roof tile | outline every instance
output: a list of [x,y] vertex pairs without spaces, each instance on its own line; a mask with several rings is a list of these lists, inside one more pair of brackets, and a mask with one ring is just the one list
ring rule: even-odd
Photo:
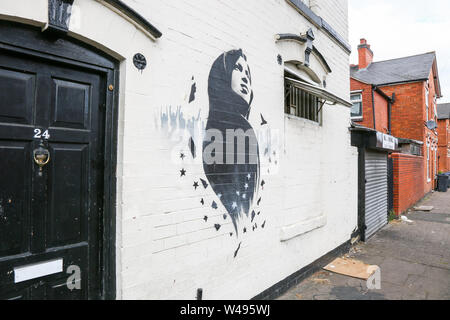
[[415,81],[428,79],[434,61],[436,57],[435,51],[423,54],[407,57],[371,63],[367,68],[358,70],[357,68],[352,67],[350,68],[351,76],[356,79],[369,84],[378,85]]

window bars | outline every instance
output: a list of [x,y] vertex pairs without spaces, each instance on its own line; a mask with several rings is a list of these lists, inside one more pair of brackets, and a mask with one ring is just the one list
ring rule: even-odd
[[295,116],[310,120],[321,124],[321,117],[323,104],[326,103],[319,96],[305,90],[301,88],[294,82],[288,79],[285,79],[285,113]]

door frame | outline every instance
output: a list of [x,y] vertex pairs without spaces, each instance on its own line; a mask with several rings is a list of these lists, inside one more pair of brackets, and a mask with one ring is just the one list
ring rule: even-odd
[[116,298],[116,198],[118,131],[119,76],[119,61],[113,58],[96,48],[82,42],[67,35],[58,35],[58,39],[53,35],[43,33],[39,28],[24,24],[0,19],[0,50],[24,54],[56,63],[60,63],[102,73],[105,78],[107,84],[104,111],[105,131],[101,133],[104,140],[104,173],[103,206],[101,210],[99,245],[101,282],[101,299],[112,300]]

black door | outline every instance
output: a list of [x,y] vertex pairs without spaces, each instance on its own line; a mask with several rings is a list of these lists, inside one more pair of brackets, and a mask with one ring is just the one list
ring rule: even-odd
[[102,258],[101,249],[103,194],[104,150],[106,79],[102,73],[26,54],[0,49],[0,299],[100,299],[102,292]]

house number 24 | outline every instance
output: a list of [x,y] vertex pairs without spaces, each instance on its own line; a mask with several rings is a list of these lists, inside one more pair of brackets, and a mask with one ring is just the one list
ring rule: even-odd
[[43,138],[47,140],[50,139],[50,135],[48,130],[45,130],[42,134],[42,130],[40,129],[35,129],[34,132],[35,133],[34,137],[35,139],[39,139]]

